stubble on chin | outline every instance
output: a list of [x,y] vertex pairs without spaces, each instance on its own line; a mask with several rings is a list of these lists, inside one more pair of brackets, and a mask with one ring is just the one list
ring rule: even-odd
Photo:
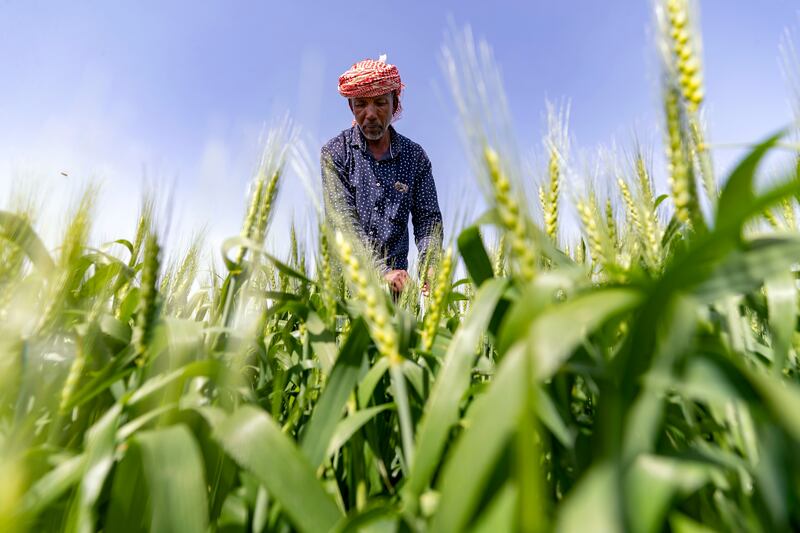
[[357,126],[366,139],[372,141],[377,141],[381,139],[385,135],[388,130],[388,125],[384,128],[382,130],[379,134],[375,135],[374,134],[370,134],[366,131],[359,125]]

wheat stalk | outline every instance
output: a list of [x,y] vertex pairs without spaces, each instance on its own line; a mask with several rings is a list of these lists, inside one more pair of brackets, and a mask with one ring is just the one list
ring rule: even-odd
[[499,239],[494,256],[493,269],[495,276],[500,277],[505,276],[505,263],[506,241],[506,235],[502,234]]
[[387,358],[392,365],[399,364],[402,360],[399,352],[399,346],[396,332],[391,324],[383,292],[375,283],[370,283],[370,275],[363,260],[360,260],[352,243],[341,231],[337,231],[335,239],[338,255],[343,264],[347,280],[354,291],[354,297],[364,305],[364,316],[369,327],[379,353]]
[[773,212],[769,207],[762,212],[765,218],[773,229],[777,230],[781,230],[781,225]]
[[557,242],[558,236],[558,209],[561,174],[558,154],[555,149],[552,149],[550,155],[548,166],[549,187],[543,203],[544,213],[545,230],[547,234],[553,242]]
[[578,200],[576,204],[577,210],[585,231],[588,241],[588,249],[592,260],[598,267],[603,268],[610,265],[613,260],[612,246],[610,240],[610,236],[608,232],[608,226],[604,227],[604,221],[597,203],[597,198],[594,192],[590,192],[587,198]]
[[679,221],[691,226],[699,219],[699,207],[697,199],[694,178],[686,148],[685,138],[681,116],[680,103],[677,90],[673,87],[668,87],[665,94],[665,107],[667,127],[667,156],[669,171],[669,182],[676,215]]
[[781,206],[783,217],[785,221],[788,228],[793,231],[797,231],[797,226],[796,222],[793,199],[789,198],[785,198],[781,200]]
[[335,294],[336,290],[333,283],[330,252],[327,232],[320,224],[319,233],[320,258],[319,263],[319,274],[321,281],[321,289],[323,302],[331,321],[335,320],[336,311]]
[[149,231],[145,241],[144,255],[140,291],[140,297],[136,314],[136,320],[132,336],[132,341],[139,365],[143,365],[146,361],[145,355],[154,327],[158,311],[157,306],[158,293],[157,288],[161,249],[154,231]]
[[634,164],[638,180],[638,194],[641,204],[641,220],[643,241],[646,261],[651,268],[658,270],[661,264],[662,248],[661,244],[662,232],[658,219],[650,174],[642,154],[637,152]]
[[534,279],[536,267],[536,259],[532,248],[528,242],[525,227],[526,223],[525,216],[521,213],[519,204],[512,194],[510,181],[500,167],[498,153],[486,146],[484,153],[489,172],[495,203],[502,226],[510,233],[511,249],[520,265],[520,272],[524,280],[529,281]]
[[644,234],[644,230],[642,224],[638,206],[635,203],[631,192],[626,181],[621,177],[617,177],[617,183],[626,208],[626,219],[630,227],[640,236]]
[[700,58],[695,46],[696,39],[690,30],[689,6],[687,0],[665,0],[669,36],[679,85],[690,112],[695,113],[703,101],[705,92],[703,84]]
[[613,248],[617,248],[618,244],[619,238],[613,205],[610,197],[606,197],[605,210],[606,225],[608,236]]
[[443,310],[444,306],[444,301],[450,289],[450,280],[453,264],[453,251],[452,247],[448,247],[443,254],[440,264],[433,295],[431,306],[430,306],[423,322],[422,335],[422,342],[421,346],[423,351],[429,352],[433,345]]
[[569,113],[569,105],[564,105],[558,110],[549,100],[546,104],[547,113],[548,133],[544,140],[545,149],[548,156],[547,172],[548,180],[547,192],[539,192],[544,195],[543,206],[543,214],[545,231],[554,243],[558,242],[559,203],[561,183],[566,159],[569,148],[568,125]]

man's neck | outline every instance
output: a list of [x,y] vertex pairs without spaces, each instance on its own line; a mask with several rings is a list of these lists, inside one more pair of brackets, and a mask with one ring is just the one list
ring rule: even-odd
[[391,130],[387,129],[386,133],[378,140],[373,141],[366,138],[367,146],[375,159],[381,159],[384,154],[389,150],[390,146],[390,131]]

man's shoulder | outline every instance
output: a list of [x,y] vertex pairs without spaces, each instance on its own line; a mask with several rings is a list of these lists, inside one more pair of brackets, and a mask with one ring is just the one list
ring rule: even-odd
[[408,150],[408,153],[415,156],[421,156],[428,157],[425,151],[420,144],[414,141],[408,137],[399,133],[395,128],[395,134],[397,139],[399,143],[402,143],[403,150]]
[[338,134],[327,141],[322,147],[321,152],[333,155],[341,154],[347,148],[350,143],[352,135],[352,128],[348,128],[343,130]]

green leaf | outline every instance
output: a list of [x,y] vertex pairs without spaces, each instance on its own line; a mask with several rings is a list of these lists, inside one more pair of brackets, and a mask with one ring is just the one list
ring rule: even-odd
[[688,361],[684,374],[678,379],[670,379],[660,383],[660,387],[653,387],[653,391],[662,394],[674,389],[687,399],[707,402],[712,405],[717,405],[721,406],[730,401],[745,400],[735,385],[730,382],[724,370],[710,359],[698,357]]
[[328,531],[342,518],[342,514],[315,476],[313,467],[302,453],[288,437],[282,433],[280,428],[265,412],[250,406],[244,406],[229,416],[219,413],[207,418],[212,425],[214,437],[235,461],[265,485],[270,495],[280,503],[292,523],[298,530],[307,532]]
[[485,392],[476,398],[470,408],[464,424],[467,428],[458,440],[448,457],[437,487],[441,495],[437,512],[431,525],[431,531],[461,531],[466,528],[477,511],[488,481],[501,455],[508,447],[508,443],[514,432],[526,400],[525,352],[517,351],[506,354],[494,379]]
[[[776,280],[782,278],[783,290],[791,290],[786,283],[791,283],[790,266],[800,260],[800,239],[793,237],[767,237],[743,243],[742,249],[733,251],[721,261],[715,260],[716,266],[709,272],[708,277],[693,289],[694,295],[706,302],[715,302],[729,295],[746,294],[758,289],[767,280]],[[782,334],[786,334],[786,321],[794,317],[794,307],[787,307],[791,302],[784,301],[775,312],[783,312],[788,314],[790,318],[784,317]],[[694,264],[698,274],[703,265]],[[775,281],[771,281],[773,291],[778,289]],[[784,299],[792,296],[784,293]],[[795,324],[791,321],[790,328]]]
[[678,512],[671,513],[668,521],[671,531],[674,533],[716,533],[715,529],[706,526]]
[[723,472],[707,463],[650,455],[638,456],[626,476],[627,487],[625,493],[627,500],[626,508],[633,531],[644,533],[656,533],[662,530],[664,518],[675,495],[688,496],[710,481],[713,472],[723,476]]
[[337,348],[335,335],[331,331],[326,328],[325,324],[317,314],[309,311],[306,321],[307,330],[309,335],[309,342],[314,353],[319,361],[323,372],[328,376],[337,359]]
[[208,527],[208,508],[204,467],[199,447],[190,431],[182,424],[161,429],[141,432],[130,441],[128,451],[115,475],[108,520],[105,530],[118,532],[151,531],[197,533],[206,532]]
[[9,240],[22,249],[39,271],[44,274],[50,273],[55,267],[54,263],[42,241],[25,218],[13,213],[4,211],[0,211],[0,237]]
[[337,425],[327,448],[326,455],[331,456],[349,440],[361,427],[372,419],[378,414],[389,409],[394,409],[395,405],[391,402],[377,406],[369,407],[355,412],[341,420]]
[[132,392],[126,402],[127,405],[134,405],[138,403],[169,386],[176,383],[180,383],[189,378],[203,376],[216,378],[223,369],[222,364],[216,360],[208,359],[189,363],[171,372],[154,376]]
[[786,466],[793,463],[792,457],[795,452],[795,447],[788,444],[787,440],[780,434],[780,430],[774,425],[761,430],[758,446],[759,457],[755,469],[756,484],[763,500],[770,512],[772,519],[772,529],[777,530],[789,530],[789,511],[794,505],[794,493],[791,480],[797,469]]
[[342,346],[326,385],[312,413],[311,418],[301,440],[301,448],[311,465],[316,467],[322,463],[327,449],[348,398],[351,392],[357,383],[365,353],[370,341],[369,333],[363,319],[359,318],[353,322],[348,338]]
[[483,282],[493,277],[493,271],[492,264],[485,249],[478,226],[470,226],[462,231],[459,235],[457,242],[459,250],[464,260],[466,268],[476,287],[480,286]]
[[[767,280],[764,286],[767,298],[769,324],[772,334],[773,369],[776,375],[780,375],[787,360],[796,323],[797,299],[796,283],[792,272],[788,268]],[[798,250],[798,257],[800,257],[800,250]]]
[[404,474],[407,478],[414,462],[414,426],[411,415],[405,376],[403,372],[402,362],[393,364],[390,360],[389,370],[392,392],[398,413],[398,417],[403,455],[403,460],[402,465],[404,470]]
[[763,404],[776,420],[783,426],[785,430],[796,442],[800,442],[800,386],[786,380],[769,376],[738,361],[737,366],[760,396]]
[[404,496],[411,506],[428,485],[438,466],[451,427],[457,422],[459,405],[469,385],[471,371],[475,357],[477,344],[492,318],[496,306],[506,289],[507,281],[503,279],[493,279],[479,288],[469,314],[462,325],[457,331],[450,343],[425,408],[425,412],[419,426],[415,458],[415,464],[404,490]]
[[662,194],[657,197],[656,198],[654,202],[654,208],[658,208],[661,203],[669,198],[669,194]]
[[[656,287],[651,299],[654,307],[660,307],[671,292],[691,290],[702,283],[709,283],[718,266],[725,261],[740,241],[741,228],[748,219],[761,214],[768,207],[788,196],[797,194],[800,189],[800,180],[795,173],[790,179],[757,196],[745,192],[741,193],[751,198],[747,203],[729,208],[723,199],[719,200],[720,211],[717,224],[713,231],[694,241],[687,251],[676,254]],[[744,190],[752,187],[752,174],[748,177],[745,173],[754,171],[757,163],[764,154],[756,149],[734,173],[740,185],[732,187]],[[767,247],[766,253],[771,253],[769,242],[776,240],[784,243],[789,247],[794,239],[769,238],[753,241],[752,247],[759,248],[763,245]],[[759,267],[765,270],[769,267],[769,263],[761,263]]]
[[66,529],[71,532],[88,533],[94,530],[94,506],[99,496],[106,478],[114,462],[115,435],[121,412],[120,404],[116,404],[107,411],[99,421],[87,431],[85,439],[85,462],[77,497],[71,506]]
[[397,523],[399,516],[398,510],[394,506],[379,502],[369,504],[366,509],[355,510],[341,521],[335,529],[335,533],[394,533],[398,530]]
[[574,441],[574,436],[570,431],[558,411],[555,404],[549,394],[540,386],[536,386],[536,391],[535,404],[538,417],[547,429],[551,431],[561,444],[567,448],[572,448]]
[[472,533],[487,533],[506,532],[518,530],[515,526],[515,507],[517,503],[518,496],[518,492],[515,486],[506,482],[488,505],[486,510],[477,518]]
[[129,240],[125,239],[118,239],[104,244],[104,246],[110,245],[115,243],[123,245],[129,252],[132,255],[134,251],[134,246]]
[[387,371],[389,366],[389,362],[387,358],[382,357],[377,359],[373,365],[359,383],[357,393],[359,406],[364,407],[368,405],[375,389],[377,385]]
[[86,455],[78,455],[65,460],[49,472],[36,481],[25,494],[23,499],[20,513],[26,520],[31,519],[54,502],[70,488],[80,481],[85,468]]
[[251,239],[240,236],[226,238],[222,245],[222,255],[225,263],[229,270],[237,270],[242,266],[237,264],[230,258],[230,254],[233,249],[243,246],[255,253],[259,254],[274,264],[274,265],[279,272],[308,284],[315,285],[315,283],[302,273],[287,265],[283,262],[265,251],[263,246],[259,243]]
[[117,319],[113,316],[109,314],[102,314],[99,319],[99,327],[103,334],[111,338],[124,346],[130,342],[131,338],[131,329],[129,325]]
[[119,428],[116,436],[119,441],[124,441],[134,436],[139,431],[149,424],[154,422],[166,413],[176,410],[178,407],[178,403],[170,403],[147,411],[142,415],[132,420]]
[[747,216],[750,207],[755,201],[754,183],[757,168],[766,153],[785,135],[786,130],[782,130],[772,135],[762,142],[748,154],[744,158],[730,174],[720,195],[718,203],[718,211],[716,215],[715,228],[720,228],[733,225],[737,225]]
[[637,290],[630,288],[610,288],[596,290],[578,296],[561,304],[556,305],[541,314],[533,320],[529,329],[526,343],[534,355],[534,371],[538,380],[545,380],[551,377],[566,360],[585,337],[599,326],[611,319],[635,308],[643,300],[643,295]]
[[[706,233],[694,240],[686,251],[679,251],[669,263],[662,277],[649,292],[648,297],[637,314],[625,347],[612,363],[614,374],[620,376],[624,403],[632,402],[641,382],[641,377],[651,366],[656,327],[662,320],[661,316],[674,294],[694,291],[697,298],[712,299],[731,292],[727,282],[717,283],[714,277],[722,272],[730,272],[729,280],[737,280],[743,283],[753,283],[753,277],[747,273],[755,271],[758,275],[767,274],[773,266],[754,255],[745,254],[733,258],[729,266],[722,267],[739,244],[742,225],[752,216],[762,213],[765,208],[800,189],[800,181],[795,178],[779,185],[752,200],[748,205],[736,211],[737,218],[724,218],[725,223],[717,225],[712,232]],[[776,253],[769,243],[775,239],[767,239],[767,244],[761,243],[752,252],[756,254],[768,254],[778,260],[783,260],[784,254]],[[781,241],[792,247],[791,239]],[[719,205],[724,206],[724,202],[720,200]]]
[[594,531],[612,532],[623,531],[623,522],[619,512],[621,508],[618,498],[618,487],[613,466],[607,462],[601,462],[592,466],[579,480],[559,506],[554,530],[559,533],[584,533],[589,523]]
[[573,265],[538,274],[534,282],[519,288],[519,295],[504,318],[499,331],[496,346],[497,351],[502,355],[517,341],[526,336],[532,320],[548,308],[561,304],[564,299],[569,300],[585,283],[586,273],[582,266],[577,266]]
[[653,358],[655,363],[645,376],[645,385],[628,409],[624,431],[623,456],[627,462],[640,454],[653,449],[662,426],[664,399],[672,387],[684,385],[686,380],[677,380],[673,377],[675,361],[691,347],[697,327],[699,305],[693,297],[682,295],[675,295],[664,308],[658,324]]

